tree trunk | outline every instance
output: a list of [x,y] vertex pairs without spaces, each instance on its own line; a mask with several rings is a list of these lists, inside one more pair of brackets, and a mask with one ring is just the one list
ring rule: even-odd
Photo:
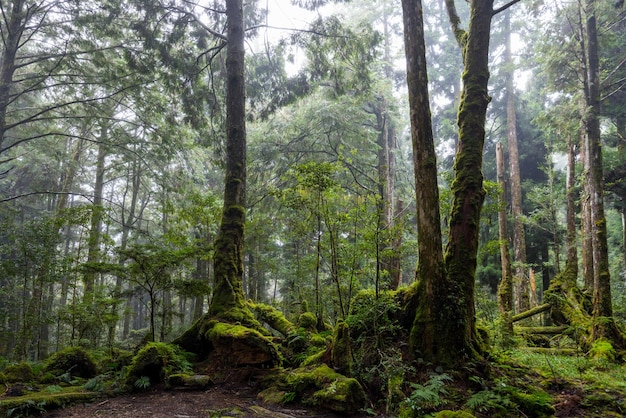
[[214,316],[222,316],[232,310],[243,310],[245,305],[243,290],[243,246],[244,242],[246,175],[246,137],[245,114],[244,47],[243,4],[241,0],[226,1],[228,29],[227,34],[227,53],[226,64],[227,68],[226,123],[227,140],[226,149],[226,168],[223,209],[219,233],[215,241],[214,256],[214,265],[215,287],[209,313]]
[[508,238],[508,234],[506,210],[506,176],[504,168],[504,158],[503,149],[501,143],[497,143],[496,148],[496,156],[497,174],[498,182],[502,189],[499,196],[499,204],[498,219],[500,248],[502,272],[502,278],[498,288],[498,306],[500,314],[506,314],[513,311],[513,280],[511,268],[511,263]]
[[11,93],[13,86],[13,78],[16,68],[16,60],[17,54],[27,18],[24,12],[25,0],[17,0],[12,2],[12,5],[6,26],[6,34],[3,32],[3,47],[2,54],[0,58],[0,156],[4,147],[4,141],[6,132],[7,124],[6,118],[9,104],[11,103]]
[[442,245],[437,178],[437,165],[429,103],[428,83],[425,54],[422,0],[403,0],[404,41],[406,54],[411,128],[416,194],[418,241],[417,294],[417,310],[411,332],[410,342],[412,350],[420,357],[436,363],[448,363],[449,355],[448,336],[446,330],[449,324],[443,312],[448,304],[443,301],[448,291],[444,277]]
[[522,222],[523,213],[522,206],[522,197],[521,178],[519,164],[519,156],[516,123],[516,110],[511,49],[510,11],[505,13],[505,27],[506,39],[504,55],[504,60],[510,69],[506,75],[506,96],[507,132],[509,159],[511,202],[511,208],[513,216],[513,241],[515,272],[515,303],[517,312],[522,312],[529,309],[530,286],[526,263],[526,247],[524,226]]
[[[126,201],[126,193],[128,193],[128,186],[131,185],[131,198],[127,217],[125,214],[125,207],[122,208],[121,222],[122,226],[122,234],[120,240],[120,252],[122,253],[126,250],[131,228],[135,221],[135,212],[137,207],[142,170],[141,163],[138,159],[134,159],[129,165],[127,177],[127,189],[126,187],[124,202]],[[121,302],[122,293],[124,285],[124,276],[118,275],[113,293],[114,301],[111,307],[111,313],[116,318],[119,314],[119,306]],[[109,347],[112,348],[115,338],[116,323],[109,324],[108,341]],[[126,260],[124,256],[120,256],[118,263],[122,267]],[[128,300],[130,296],[125,297]]]
[[446,0],[446,5],[456,38],[463,52],[464,71],[462,79],[463,87],[458,113],[459,141],[454,168],[455,178],[451,186],[453,201],[450,218],[449,237],[444,260],[448,287],[444,306],[445,315],[441,321],[447,324],[441,338],[450,364],[458,364],[464,360],[476,358],[480,354],[477,339],[475,321],[474,289],[481,207],[485,197],[485,191],[483,187],[482,158],[485,135],[486,110],[490,99],[488,92],[488,81],[489,77],[488,58],[491,20],[493,15],[493,0],[471,0],[470,5],[470,19],[468,31],[462,30],[453,0]]
[[223,212],[219,232],[214,245],[214,267],[215,287],[208,315],[197,321],[181,336],[174,341],[185,349],[195,353],[201,358],[212,356],[216,367],[229,368],[241,365],[252,366],[256,365],[275,367],[281,361],[276,348],[267,337],[268,333],[255,319],[244,301],[243,278],[244,271],[243,256],[245,213],[246,167],[245,97],[244,74],[244,25],[242,0],[231,0],[226,2],[227,34],[227,65],[226,124],[227,141],[226,148],[226,169]]
[[576,286],[576,282],[578,274],[577,239],[576,216],[576,200],[577,196],[575,184],[576,182],[575,159],[575,146],[570,136],[568,138],[568,167],[566,187],[566,240],[567,252],[564,276],[566,278],[568,287]]
[[589,143],[590,181],[590,200],[592,224],[594,275],[593,304],[593,322],[592,339],[607,338],[622,346],[623,342],[621,335],[614,322],[612,308],[606,222],[604,207],[604,183],[601,136],[599,119],[600,107],[600,88],[598,43],[595,12],[596,0],[586,0],[585,4],[586,24],[587,67],[586,78],[587,82],[586,101],[586,108],[583,122]]

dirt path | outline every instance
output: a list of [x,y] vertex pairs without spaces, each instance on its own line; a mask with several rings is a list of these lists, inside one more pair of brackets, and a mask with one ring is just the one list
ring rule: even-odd
[[247,388],[237,389],[215,386],[205,391],[155,391],[150,393],[126,395],[107,399],[88,404],[77,405],[49,412],[43,417],[86,417],[144,418],[209,418],[226,417],[241,418],[245,417],[268,418],[295,418],[306,417],[333,418],[341,416],[321,410],[317,411],[298,407],[283,407],[276,405],[266,405],[257,400],[255,394]]

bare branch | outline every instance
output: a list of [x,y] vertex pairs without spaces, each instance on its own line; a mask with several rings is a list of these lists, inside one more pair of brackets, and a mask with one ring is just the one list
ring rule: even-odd
[[521,0],[513,0],[509,2],[497,9],[493,10],[492,15],[494,16],[499,13],[503,11],[504,11],[520,1]]

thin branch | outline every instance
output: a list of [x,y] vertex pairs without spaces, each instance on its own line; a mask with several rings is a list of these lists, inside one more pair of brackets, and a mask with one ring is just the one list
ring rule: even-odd
[[499,8],[492,11],[492,16],[494,16],[499,13],[503,11],[504,11],[520,1],[521,0],[513,0]]
[[465,45],[467,42],[467,33],[461,26],[461,21],[456,9],[455,0],[445,0],[445,3],[450,23],[451,23],[454,35],[457,42],[463,51],[465,50]]

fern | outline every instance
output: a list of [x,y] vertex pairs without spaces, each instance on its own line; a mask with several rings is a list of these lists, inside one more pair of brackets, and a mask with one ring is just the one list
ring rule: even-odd
[[420,411],[422,412],[434,409],[442,405],[446,402],[443,396],[447,395],[446,382],[453,380],[450,376],[444,373],[440,374],[433,374],[429,380],[423,384],[410,383],[413,390],[409,398],[405,401],[413,411]]
[[147,389],[150,385],[151,384],[150,379],[148,376],[142,376],[134,382],[134,386],[139,389]]
[[486,414],[486,413],[498,411],[500,412],[504,412],[512,408],[516,408],[518,406],[511,401],[507,394],[503,395],[489,390],[483,390],[472,395],[467,401],[465,406],[472,411]]

